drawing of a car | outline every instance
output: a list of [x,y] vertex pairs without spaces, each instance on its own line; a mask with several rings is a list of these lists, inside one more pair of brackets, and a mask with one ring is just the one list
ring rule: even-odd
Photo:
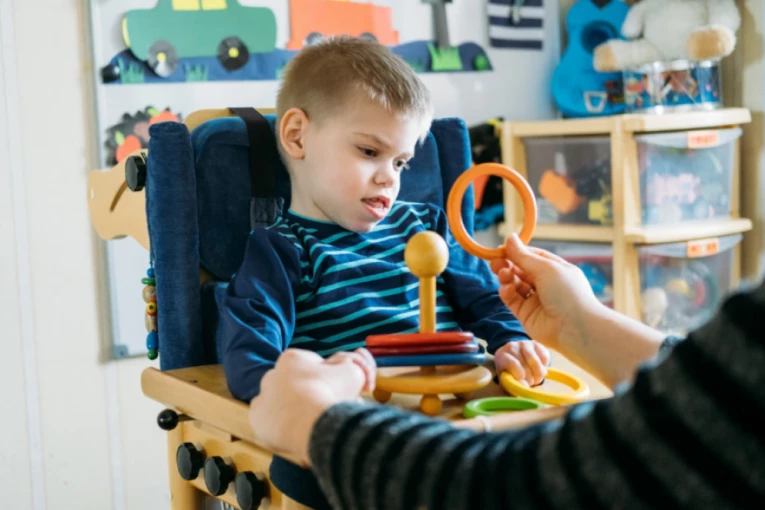
[[299,50],[305,45],[314,44],[328,37],[346,35],[375,40],[384,45],[397,45],[399,41],[399,33],[393,29],[391,8],[372,4],[346,0],[290,0],[290,22],[291,36],[286,48],[290,50]]
[[227,70],[237,70],[247,63],[250,53],[265,53],[273,51],[276,45],[276,19],[271,9],[263,7],[244,7],[236,0],[159,0],[153,9],[139,9],[128,11],[122,21],[122,32],[125,43],[137,59],[146,61],[151,69],[159,76],[166,77],[172,74],[178,66],[179,58],[216,56]]

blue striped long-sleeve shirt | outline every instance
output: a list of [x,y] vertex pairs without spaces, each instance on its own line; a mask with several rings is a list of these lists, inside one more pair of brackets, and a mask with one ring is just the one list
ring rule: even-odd
[[419,327],[419,282],[403,262],[406,243],[415,234],[428,230],[438,232],[448,243],[450,260],[446,270],[437,278],[436,319],[438,331],[470,331],[487,342],[490,354],[509,341],[529,338],[518,321],[499,300],[496,280],[485,262],[466,253],[451,235],[444,211],[432,205],[397,202],[387,217],[368,233],[359,235],[335,224],[308,219],[289,212],[270,227],[253,231],[249,238],[243,264],[230,283],[223,305],[223,363],[229,388],[235,398],[248,401],[259,393],[260,379],[274,364],[279,354],[289,347],[310,350],[323,356],[364,346],[366,337],[371,334],[415,332]]

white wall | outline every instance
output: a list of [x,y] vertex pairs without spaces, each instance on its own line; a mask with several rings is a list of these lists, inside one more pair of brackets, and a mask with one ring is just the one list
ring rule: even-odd
[[[94,72],[89,45],[86,0],[0,0],[0,327],[0,492],[3,508],[62,510],[151,510],[168,509],[166,452],[163,434],[154,423],[161,407],[141,395],[139,377],[149,362],[142,358],[109,362],[105,353],[110,331],[104,265],[104,247],[91,228],[85,195],[87,173],[98,164],[92,76]],[[513,66],[512,81],[488,83],[470,101],[483,109],[476,110],[455,91],[476,78],[469,74],[445,77],[440,114],[461,115],[473,122],[498,114],[519,118],[539,118],[552,114],[547,87],[554,60],[539,61],[540,53],[508,52],[492,58],[496,66]],[[453,40],[464,39],[459,23],[476,4],[476,0],[459,0],[452,6]],[[523,93],[499,103],[495,97],[509,92],[511,86]],[[428,14],[427,8],[417,7],[416,13]],[[429,16],[416,22],[430,23]],[[425,77],[431,85],[437,77]]]
[[85,197],[86,175],[94,163],[95,146],[88,138],[93,133],[89,61],[86,45],[85,2],[44,0],[0,0],[0,325],[0,417],[0,490],[3,508],[63,510],[80,509],[167,509],[164,437],[153,421],[160,408],[140,395],[139,376],[146,360],[100,363],[103,322],[100,288],[97,281],[100,247],[90,225]]

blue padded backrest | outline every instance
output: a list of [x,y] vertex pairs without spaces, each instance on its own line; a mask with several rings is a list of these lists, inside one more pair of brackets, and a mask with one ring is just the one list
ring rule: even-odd
[[[191,135],[196,167],[200,246],[200,256],[203,267],[220,280],[229,280],[241,263],[247,234],[251,230],[249,220],[250,183],[249,164],[249,147],[245,123],[238,116],[211,120],[198,127]],[[458,175],[470,165],[462,166],[470,157],[466,126],[458,119],[436,120],[424,143],[418,148],[408,171],[403,174],[400,198],[407,201],[432,203],[444,207],[448,190]],[[284,165],[277,169],[277,190],[285,200],[285,208],[289,207],[290,199],[289,177]],[[469,151],[463,155],[448,147],[464,147]],[[275,120],[274,115],[266,115],[273,128]],[[472,214],[469,214],[470,226],[472,230]]]
[[[218,281],[227,282],[241,263],[250,226],[250,194],[249,145],[245,123],[237,116],[210,121],[197,127],[191,135],[185,125],[178,123],[162,123],[151,126],[146,189],[146,205],[152,256],[156,275],[161,369],[165,370],[218,362],[214,335],[217,319],[216,304],[225,289],[225,283],[207,287],[207,293],[200,292],[199,267],[203,268]],[[400,199],[415,202],[428,202],[444,207],[452,184],[472,164],[467,126],[458,118],[435,120],[426,139],[417,149],[409,169],[402,174]],[[289,207],[290,190],[289,178],[283,166],[277,169],[277,191],[285,200],[284,208]],[[472,235],[474,201],[471,187],[465,195],[462,206],[465,225]],[[273,128],[274,116],[266,116]]]

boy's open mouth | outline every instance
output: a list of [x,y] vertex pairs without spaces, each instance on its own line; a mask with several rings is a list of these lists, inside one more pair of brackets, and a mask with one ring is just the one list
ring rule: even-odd
[[390,205],[390,199],[381,195],[376,197],[366,198],[362,199],[362,201],[373,215],[379,219],[383,218]]

